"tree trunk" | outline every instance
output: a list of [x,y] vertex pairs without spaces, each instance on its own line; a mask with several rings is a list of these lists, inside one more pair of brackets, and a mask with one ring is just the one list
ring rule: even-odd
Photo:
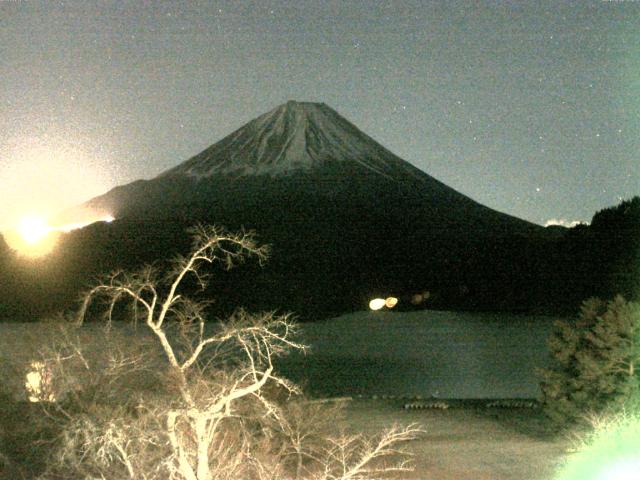
[[208,450],[209,446],[207,432],[207,418],[203,416],[204,417],[195,419],[195,429],[197,444],[197,473],[196,473],[198,480],[211,480],[211,474],[209,466]]

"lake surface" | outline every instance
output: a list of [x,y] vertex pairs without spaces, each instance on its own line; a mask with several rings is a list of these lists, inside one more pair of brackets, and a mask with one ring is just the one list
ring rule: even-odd
[[[306,355],[295,353],[278,361],[277,367],[281,374],[302,385],[311,394],[321,396],[366,395],[417,396],[447,398],[536,398],[539,394],[538,379],[534,368],[548,366],[549,358],[547,343],[555,317],[427,311],[419,312],[368,312],[356,313],[301,326],[301,341],[311,347]],[[0,356],[25,365],[38,356],[37,352],[53,335],[56,326],[50,324],[4,323],[0,325]],[[102,347],[100,324],[89,324],[84,326],[82,336],[98,350]],[[150,338],[143,325],[134,330],[130,325],[114,324],[121,335],[128,338],[138,336]],[[17,377],[15,389],[24,389],[24,380]]]
[[312,348],[305,356],[295,354],[280,362],[280,371],[293,380],[305,384],[311,393],[319,395],[383,395],[436,397],[443,398],[536,398],[539,394],[539,380],[535,372],[535,367],[546,367],[549,362],[547,342],[555,317],[427,311],[419,312],[361,312],[302,326],[303,341]]

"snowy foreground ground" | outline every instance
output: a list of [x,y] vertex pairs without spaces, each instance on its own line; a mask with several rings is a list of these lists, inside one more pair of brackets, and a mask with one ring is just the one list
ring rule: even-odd
[[293,380],[306,384],[311,393],[323,396],[359,395],[412,396],[467,399],[472,398],[538,398],[539,390],[535,368],[547,366],[549,360],[547,341],[552,329],[554,317],[429,311],[415,312],[388,312],[360,312],[302,326],[302,341],[311,347],[307,355],[293,355],[280,363],[283,372]]
[[553,480],[561,464],[571,457],[566,450],[571,444],[564,437],[554,438],[545,433],[542,421],[543,414],[538,410],[477,407],[451,408],[444,410],[403,410],[400,402],[393,400],[354,399],[345,403],[344,422],[350,431],[373,434],[394,424],[399,425],[418,424],[425,434],[405,445],[412,456],[413,471],[400,473],[393,479],[404,480]]

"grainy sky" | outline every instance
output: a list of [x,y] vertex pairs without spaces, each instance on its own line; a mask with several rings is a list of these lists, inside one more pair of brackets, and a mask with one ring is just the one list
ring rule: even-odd
[[587,220],[600,209],[640,193],[640,1],[404,1],[245,1],[213,2],[0,0],[0,189],[3,206],[0,226],[29,210],[49,213],[139,178],[150,178],[195,154],[253,118],[289,99],[325,102],[393,152],[457,190],[492,208],[544,225],[549,219]]

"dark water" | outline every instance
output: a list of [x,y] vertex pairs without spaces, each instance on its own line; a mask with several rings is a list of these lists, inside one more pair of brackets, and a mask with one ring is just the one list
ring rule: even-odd
[[538,378],[534,369],[547,365],[549,359],[546,341],[551,331],[553,319],[548,317],[517,316],[434,312],[393,313],[366,312],[303,326],[303,341],[312,348],[307,355],[295,354],[278,362],[279,370],[283,375],[306,386],[307,391],[315,395],[382,395],[438,397],[443,398],[535,398],[539,395]]
[[[307,391],[315,395],[385,395],[451,398],[536,398],[539,391],[535,368],[547,365],[549,358],[546,344],[554,318],[545,317],[497,315],[426,311],[406,313],[384,312],[362,312],[320,322],[305,324],[301,326],[301,341],[311,347],[306,356],[295,353],[278,361],[277,366],[281,374],[306,387]],[[6,355],[16,362],[20,359],[25,365],[37,356],[37,350],[47,337],[46,326],[38,324],[4,324],[0,330],[0,357]],[[89,326],[84,334],[90,339],[100,338],[100,332]],[[129,334],[138,335],[146,333],[143,329]]]

